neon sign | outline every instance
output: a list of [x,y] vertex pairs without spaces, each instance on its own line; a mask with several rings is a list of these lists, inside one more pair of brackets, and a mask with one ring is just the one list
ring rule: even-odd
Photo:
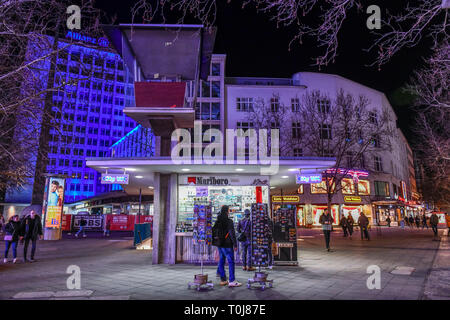
[[101,184],[128,184],[129,182],[129,175],[127,174],[102,174],[101,179]]
[[93,38],[76,32],[68,31],[65,37],[71,39],[80,41],[97,45],[104,47],[108,47],[109,45],[109,41],[105,38]]
[[296,183],[299,184],[320,183],[322,180],[322,175],[320,174],[296,174]]

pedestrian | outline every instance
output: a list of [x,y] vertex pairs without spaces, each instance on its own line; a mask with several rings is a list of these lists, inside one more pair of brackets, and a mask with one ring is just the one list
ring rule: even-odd
[[445,218],[448,230],[447,235],[448,236],[450,236],[450,216],[446,211],[445,216]]
[[81,232],[83,233],[83,237],[86,237],[85,231],[85,227],[87,223],[88,222],[84,219],[83,215],[80,220],[79,226],[80,226],[79,230],[78,231],[75,235],[75,237],[79,237],[78,236],[80,233]]
[[360,227],[361,233],[361,239],[364,240],[364,236],[367,240],[370,240],[370,236],[368,230],[369,221],[367,217],[365,216],[363,212],[361,212],[357,222]]
[[328,211],[328,209],[325,209],[319,219],[319,223],[322,224],[322,228],[324,235],[326,247],[326,249],[329,253],[331,251],[330,246],[330,240],[332,224],[333,224],[334,220],[331,215]]
[[439,219],[435,212],[433,212],[430,218],[430,225],[434,234],[434,236],[433,240],[437,240],[438,234],[438,227]]
[[[36,214],[34,210],[31,210],[30,215],[26,216],[22,221],[21,228],[21,240],[24,240],[24,262],[33,262],[37,261],[34,258],[38,239],[42,239],[43,232],[42,231],[42,225],[40,216]],[[27,259],[27,253],[30,240],[32,244],[30,260]]]
[[389,215],[386,220],[388,227],[392,226],[391,225],[391,220]]
[[111,223],[110,219],[107,218],[107,216],[105,216],[106,221],[105,223],[104,232],[104,236],[108,236],[109,238],[110,234]]
[[400,225],[403,230],[405,227],[405,219],[402,218],[400,222]]
[[348,235],[347,231],[348,227],[348,222],[346,217],[342,214],[339,225],[342,227],[343,233],[343,237],[347,237]]
[[353,230],[354,226],[354,222],[355,223],[352,215],[350,213],[347,218],[347,225],[348,231],[350,238],[351,240],[352,238]]
[[[224,286],[228,284],[229,287],[237,287],[243,285],[235,280],[235,265],[233,248],[237,252],[237,241],[236,239],[233,221],[228,217],[229,207],[225,204],[221,209],[221,210],[213,227],[213,245],[217,246],[219,253],[219,262],[217,272],[221,279],[220,285]],[[229,270],[229,283],[227,280],[225,269],[225,260],[228,260]]]
[[415,218],[416,227],[419,229],[420,225],[420,219],[418,215],[416,215]]
[[409,219],[409,224],[412,229],[414,228],[414,219],[410,214]]
[[250,210],[245,208],[244,214],[244,218],[240,220],[238,224],[237,231],[240,235],[237,241],[241,242],[242,257],[243,271],[252,271],[257,270],[252,267],[251,254],[251,229]]
[[4,233],[4,229],[6,225],[5,223],[5,219],[4,219],[3,215],[0,215],[0,234],[3,234]]
[[428,230],[428,228],[427,219],[425,214],[423,214],[422,217],[422,228],[423,230],[425,226]]
[[8,222],[5,226],[5,233],[6,233],[4,237],[5,244],[4,263],[8,263],[8,254],[10,247],[12,247],[13,255],[13,263],[17,263],[17,249],[18,243],[20,236],[20,227],[19,216],[15,215],[10,218]]
[[272,269],[273,265],[273,255],[272,251],[273,235],[273,229],[274,227],[273,222],[269,217],[267,226],[268,228],[266,231],[266,236],[268,240],[268,253],[267,251],[268,257],[268,269]]

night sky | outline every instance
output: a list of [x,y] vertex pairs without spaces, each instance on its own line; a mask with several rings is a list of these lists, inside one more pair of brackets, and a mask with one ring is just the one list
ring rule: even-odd
[[[313,65],[313,58],[322,52],[314,39],[307,39],[301,46],[297,43],[292,44],[290,52],[288,49],[289,43],[295,34],[295,28],[289,27],[276,28],[276,23],[271,21],[263,14],[257,14],[254,8],[241,9],[240,1],[232,1],[232,4],[224,4],[219,7],[216,21],[217,31],[214,53],[223,53],[227,55],[226,68],[226,76],[291,77],[294,73],[302,71],[319,72],[319,68]],[[413,137],[408,126],[411,122],[414,114],[408,106],[408,102],[402,97],[394,99],[392,94],[408,81],[413,71],[421,66],[424,57],[429,54],[430,41],[425,37],[418,46],[411,48],[405,48],[379,71],[377,66],[371,67],[367,66],[373,61],[373,53],[368,53],[363,50],[368,48],[373,40],[373,36],[366,26],[367,15],[364,8],[362,12],[352,9],[340,33],[338,56],[334,64],[321,68],[320,72],[337,74],[381,91],[387,95],[399,118],[399,126],[411,141]],[[110,15],[117,15],[117,23],[127,23],[131,22],[129,2],[113,2],[109,0],[99,0],[96,4]],[[370,1],[370,4],[378,4],[384,14],[386,7],[390,12],[394,12],[400,8],[398,3],[404,1],[396,1],[393,8],[392,1]],[[199,23],[194,20],[187,20],[186,23]],[[313,22],[314,16],[310,16],[309,21]],[[152,23],[161,23],[156,20]]]

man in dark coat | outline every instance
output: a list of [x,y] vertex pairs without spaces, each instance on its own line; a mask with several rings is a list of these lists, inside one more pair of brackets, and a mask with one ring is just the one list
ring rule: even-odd
[[240,240],[241,244],[242,256],[243,270],[253,271],[256,269],[252,267],[251,254],[251,230],[250,211],[247,209],[245,209],[244,214],[244,219],[240,220],[237,228],[237,232],[241,233]]
[[368,219],[362,211],[360,214],[360,216],[358,219],[358,225],[360,226],[361,234],[361,239],[364,240],[364,236],[367,240],[370,240],[370,236],[368,230],[369,221]]
[[430,225],[432,229],[434,234],[434,239],[432,240],[437,240],[438,234],[438,229],[439,219],[435,212],[433,212],[430,218]]
[[[233,248],[237,252],[237,243],[233,221],[228,216],[229,206],[223,205],[213,228],[213,240],[218,249],[220,257],[217,272],[220,276],[221,280],[220,285],[228,285],[230,287],[235,287],[243,285],[235,280],[235,265]],[[229,283],[227,280],[225,269],[225,260],[228,260],[229,270]]]
[[[42,225],[40,216],[36,214],[34,210],[30,211],[30,215],[24,218],[21,224],[21,239],[24,239],[24,262],[33,262],[35,261],[34,257],[35,255],[37,239],[42,239],[43,232],[42,231]],[[27,253],[29,244],[30,240],[32,244],[31,255],[30,260],[27,259]]]
[[348,222],[346,216],[342,214],[341,218],[340,223],[339,223],[342,228],[344,235],[342,236],[347,237],[348,233],[347,232],[348,226]]
[[322,224],[322,228],[324,235],[326,247],[327,251],[331,252],[330,246],[330,242],[332,223],[333,225],[334,220],[330,213],[329,214],[328,209],[325,209],[319,219],[319,223]]

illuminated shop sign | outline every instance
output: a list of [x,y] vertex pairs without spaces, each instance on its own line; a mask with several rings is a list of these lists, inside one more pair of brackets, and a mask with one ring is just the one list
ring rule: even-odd
[[[352,176],[363,177],[367,177],[369,176],[369,172],[368,171],[347,169],[339,168],[337,171],[340,174],[344,174]],[[324,172],[332,174],[336,172],[335,168],[330,168],[332,169],[328,169]]]
[[104,47],[108,47],[109,45],[109,41],[105,38],[95,38],[84,35],[76,32],[68,31],[65,37],[71,39],[80,41]]
[[322,180],[322,175],[320,174],[296,174],[296,183],[299,184],[320,183]]
[[127,174],[102,174],[101,179],[101,184],[128,184],[129,182],[129,175]]
[[407,197],[406,184],[404,181],[401,181],[401,185],[403,197],[405,202],[407,201]]
[[300,197],[298,196],[294,196],[288,195],[290,196],[272,196],[272,202],[293,202],[297,203],[300,202]]
[[344,202],[349,203],[361,203],[362,201],[361,197],[357,196],[344,196]]
[[188,177],[187,180],[188,184],[197,185],[229,185],[229,180],[226,178],[221,178],[211,177],[207,178],[203,177]]

